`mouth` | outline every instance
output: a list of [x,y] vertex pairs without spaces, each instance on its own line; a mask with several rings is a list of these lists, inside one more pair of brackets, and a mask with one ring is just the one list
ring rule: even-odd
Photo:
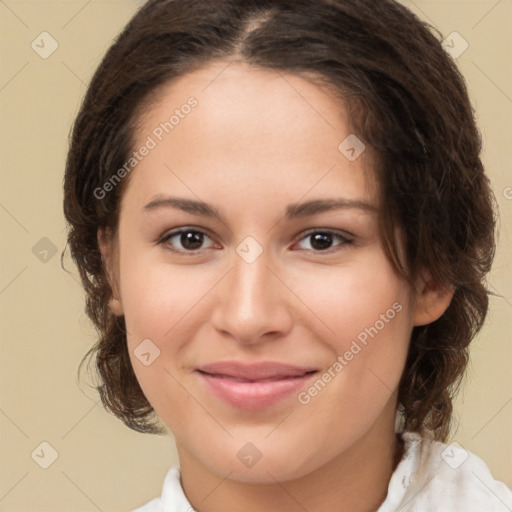
[[289,397],[306,385],[318,371],[309,367],[299,367],[273,362],[246,364],[235,362],[222,362],[200,367],[196,371],[209,392],[229,405],[238,409],[251,410],[258,410],[265,409]]

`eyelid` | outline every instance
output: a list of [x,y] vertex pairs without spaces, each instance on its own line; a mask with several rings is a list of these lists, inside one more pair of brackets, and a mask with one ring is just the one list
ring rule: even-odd
[[355,235],[344,230],[329,228],[316,227],[307,230],[299,234],[300,238],[301,239],[305,237],[314,233],[325,233],[337,235],[344,239],[349,240],[353,240],[355,237]]
[[313,251],[312,250],[304,249],[303,250],[317,254],[329,254],[335,252],[342,249],[345,245],[349,244],[353,244],[354,240],[356,237],[352,234],[345,231],[329,228],[323,228],[320,227],[316,228],[312,228],[308,230],[301,233],[300,234],[297,241],[293,244],[295,245],[305,239],[309,236],[313,234],[318,233],[327,234],[336,236],[342,239],[343,243],[340,245],[329,248],[329,249]]
[[[331,228],[327,228],[315,227],[302,232],[296,237],[296,242],[292,245],[295,245],[313,234],[318,233],[328,234],[339,237],[344,243],[324,250],[298,249],[317,254],[330,254],[339,250],[346,245],[352,244],[356,236],[348,232]],[[164,245],[172,238],[185,232],[197,232],[209,238],[215,244],[216,242],[207,229],[194,226],[182,226],[165,232],[164,234],[157,239],[157,244]],[[213,247],[209,247],[193,250],[189,250],[175,249],[168,246],[166,248],[174,253],[185,254],[189,256],[197,255]]]
[[[172,229],[167,231],[156,240],[157,245],[165,245],[172,238],[185,232],[191,232],[191,231],[199,233],[209,238],[214,244],[216,243],[213,237],[209,233],[207,229],[194,226],[184,226]],[[186,250],[170,248],[168,245],[166,248],[171,251],[179,254],[196,255],[205,250],[211,248],[211,247],[193,250]]]

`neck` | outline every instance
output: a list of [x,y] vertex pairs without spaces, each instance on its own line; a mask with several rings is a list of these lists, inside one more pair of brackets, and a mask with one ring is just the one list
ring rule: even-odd
[[300,478],[283,482],[274,482],[267,484],[254,484],[232,480],[223,475],[218,475],[207,468],[182,446],[177,442],[181,473],[181,483],[185,493],[192,506],[199,512],[257,512],[264,510],[269,512],[286,510],[290,512],[335,512],[375,512],[386,498],[388,485],[392,474],[404,453],[400,438],[394,434],[394,415],[391,423],[388,418],[380,418],[369,432],[347,450],[339,454],[324,465]]

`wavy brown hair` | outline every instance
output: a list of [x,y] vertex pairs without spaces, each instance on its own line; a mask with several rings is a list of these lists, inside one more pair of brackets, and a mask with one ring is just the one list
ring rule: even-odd
[[[425,270],[442,286],[455,288],[450,306],[436,322],[413,329],[407,361],[399,387],[398,403],[403,414],[405,430],[427,433],[444,442],[450,433],[453,401],[468,362],[468,346],[486,318],[489,294],[484,280],[494,257],[495,200],[480,159],[481,144],[465,82],[451,58],[443,50],[440,34],[394,0],[150,0],[140,9],[111,46],[92,79],[72,131],[64,181],[64,210],[69,227],[68,242],[86,291],[86,311],[98,331],[99,340],[84,357],[93,356],[100,381],[97,388],[105,408],[134,430],[151,433],[165,433],[136,379],[127,350],[124,317],[115,317],[107,305],[112,294],[98,246],[98,228],[114,234],[118,223],[119,200],[129,180],[125,177],[113,191],[98,199],[97,190],[125,164],[134,147],[134,135],[142,111],[157,97],[163,86],[214,61],[241,61],[261,68],[296,74],[323,86],[349,106],[358,137],[374,149],[381,202],[380,231],[389,260],[411,284]],[[403,236],[402,257],[395,233],[398,226]]]

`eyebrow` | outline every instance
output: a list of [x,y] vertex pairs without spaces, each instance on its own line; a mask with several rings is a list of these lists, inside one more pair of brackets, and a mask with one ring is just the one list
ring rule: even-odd
[[[286,208],[285,218],[289,220],[296,218],[305,217],[329,211],[341,209],[357,209],[369,213],[376,212],[377,208],[373,205],[362,200],[346,199],[318,199],[310,201],[290,204]],[[206,217],[214,217],[224,223],[225,222],[222,215],[217,208],[205,202],[182,198],[166,196],[158,196],[143,207],[144,211],[148,212],[163,208],[175,208],[189,213]]]

